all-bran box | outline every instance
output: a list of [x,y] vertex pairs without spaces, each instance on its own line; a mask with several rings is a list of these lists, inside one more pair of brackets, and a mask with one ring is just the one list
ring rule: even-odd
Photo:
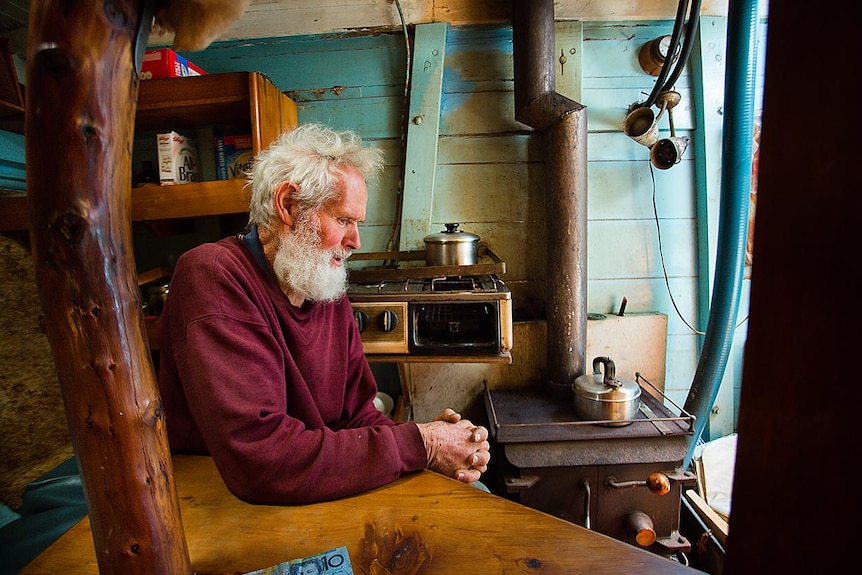
[[218,136],[214,138],[214,142],[218,179],[225,180],[245,178],[247,171],[251,169],[254,157],[252,135],[233,135],[231,136]]
[[159,176],[161,185],[167,185],[182,184],[200,181],[200,167],[197,150],[193,140],[173,131],[157,135],[157,142],[159,161]]

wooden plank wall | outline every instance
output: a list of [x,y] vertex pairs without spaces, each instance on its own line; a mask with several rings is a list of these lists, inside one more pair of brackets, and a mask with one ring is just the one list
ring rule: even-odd
[[[542,159],[538,139],[514,119],[511,27],[489,26],[448,28],[440,122],[440,134],[432,222],[461,221],[463,229],[479,234],[506,262],[518,318],[535,319],[542,314],[544,282],[554,274],[545,263]],[[628,104],[645,98],[654,79],[640,71],[636,58],[638,46],[670,30],[671,22],[646,24],[583,24],[582,102],[588,106],[589,139],[588,308],[591,312],[614,313],[626,296],[629,312],[662,310],[670,316],[668,357],[674,357],[665,385],[676,402],[685,398],[696,363],[696,339],[673,312],[663,277],[652,205],[652,186],[647,149],[631,141],[620,130]],[[405,40],[398,33],[356,37],[343,36],[282,38],[238,43],[222,42],[189,57],[208,71],[260,70],[297,102],[300,122],[320,121],[342,128],[353,128],[386,149],[387,169],[371,189],[367,223],[363,227],[363,252],[385,248],[395,216],[403,153],[400,127],[406,64]],[[693,154],[690,150],[679,165],[665,172],[655,171],[656,199],[671,286],[683,314],[696,323],[695,194],[693,180]],[[686,73],[677,86],[684,96],[673,117],[680,136],[692,128],[693,120]]]
[[[398,8],[402,11],[407,22],[414,24],[437,22],[448,22],[456,26],[475,24],[505,24],[511,20],[510,0],[400,0],[398,7],[394,0],[319,0],[312,2],[305,0],[256,0],[249,5],[243,17],[222,34],[221,40],[234,40],[330,33],[334,31],[400,27]],[[651,20],[673,19],[678,7],[678,0],[604,0],[597,2],[590,0],[569,0],[555,3],[556,20],[598,21]],[[702,0],[701,15],[727,15],[727,0]],[[170,43],[172,37],[168,35],[158,40]]]
[[[647,149],[628,139],[620,129],[629,104],[646,99],[655,79],[640,71],[636,51],[648,40],[671,32],[672,21],[582,22],[581,102],[588,107],[588,236],[588,311],[613,314],[625,296],[630,312],[658,311],[669,315],[665,391],[678,404],[683,404],[697,366],[699,338],[690,328],[705,322],[706,314],[698,305],[698,195],[695,160],[698,153],[718,154],[720,150],[696,150],[692,144],[678,165],[667,171],[651,170]],[[544,282],[554,274],[545,261],[542,163],[538,139],[514,119],[511,27],[498,25],[447,27],[431,224],[459,221],[463,229],[479,234],[507,263],[506,279],[513,291],[517,320],[533,320],[542,317]],[[398,32],[372,35],[334,34],[217,42],[203,52],[185,55],[211,73],[246,70],[262,71],[297,102],[300,123],[319,121],[341,128],[353,128],[382,147],[386,154],[386,170],[370,188],[368,219],[362,229],[363,251],[384,250],[394,234],[405,153],[402,124],[407,58],[404,36]],[[692,136],[696,125],[689,66],[676,85],[683,99],[673,112],[677,136]],[[475,367],[448,367],[446,377],[475,377]],[[663,137],[670,134],[666,116],[660,123]],[[735,411],[731,392],[725,409]]]
[[7,190],[24,191],[25,184],[24,140],[23,135],[0,130],[0,190]]
[[[591,12],[590,3],[564,3],[557,7],[557,36],[564,25],[577,25],[583,41],[580,54],[569,53],[567,72],[578,75],[576,95],[565,91],[558,80],[558,91],[588,106],[589,133],[588,311],[614,313],[625,296],[629,312],[658,311],[669,315],[666,388],[673,401],[683,402],[697,365],[700,339],[689,326],[703,330],[708,311],[717,223],[720,116],[722,90],[724,2],[704,2],[699,68],[691,65],[677,85],[684,99],[673,115],[678,133],[697,136],[690,70],[695,70],[707,93],[706,138],[696,139],[679,165],[665,172],[651,172],[644,149],[621,134],[621,123],[628,104],[645,98],[654,80],[640,71],[636,59],[637,49],[650,38],[671,32],[671,18],[676,2],[658,0],[630,5],[610,2]],[[412,241],[448,221],[461,221],[463,228],[479,234],[507,262],[518,320],[542,317],[544,282],[553,274],[545,260],[542,162],[537,138],[514,120],[511,30],[507,24],[507,3],[433,2],[401,1],[413,37],[416,23],[435,21],[446,27],[438,136],[429,230],[412,229]],[[262,70],[298,103],[300,122],[318,121],[356,130],[385,149],[387,169],[372,185],[367,223],[363,227],[363,250],[383,250],[400,235],[396,223],[406,158],[402,118],[408,57],[397,12],[391,2],[321,3],[318,18],[302,17],[302,2],[255,2],[241,21],[219,41],[203,52],[184,54],[210,72]],[[208,222],[196,222],[200,237],[163,238],[136,231],[136,258],[144,269],[172,264],[180,253],[201,239],[219,238],[225,230]],[[733,431],[739,386],[745,328],[741,325],[719,399],[720,416],[713,415],[719,435]],[[24,170],[20,161],[1,165],[6,188],[22,189],[16,174]],[[653,209],[653,176],[656,203],[670,291],[665,282]],[[14,161],[21,147],[3,140],[1,158]],[[542,362],[540,350],[526,350],[531,361]],[[740,316],[747,314],[747,282]],[[426,149],[413,147],[410,153],[419,158]],[[269,31],[278,37],[260,37]]]

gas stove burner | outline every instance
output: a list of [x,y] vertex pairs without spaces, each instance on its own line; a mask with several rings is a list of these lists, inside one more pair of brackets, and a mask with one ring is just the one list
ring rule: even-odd
[[447,277],[431,278],[429,282],[426,282],[423,288],[432,291],[474,291],[477,287],[476,279],[472,277],[467,277],[460,276],[456,277]]
[[[498,275],[506,272],[506,263],[482,243],[478,247],[478,262],[470,265],[421,265],[427,260],[425,251],[403,252],[377,252],[355,253],[351,256],[350,281],[357,284],[448,277],[481,276]],[[363,266],[361,262],[373,262],[372,266]],[[381,261],[385,265],[378,265]]]
[[494,292],[498,290],[499,285],[499,281],[494,275],[465,276],[446,276],[427,278],[416,280],[408,280],[404,283],[413,284],[405,287],[405,291],[411,291],[411,288],[417,288],[423,292],[471,292],[475,293]]
[[357,282],[349,284],[348,292],[352,300],[355,296],[368,295],[384,295],[409,294],[417,296],[440,294],[458,295],[507,293],[508,289],[500,278],[494,274],[483,275],[455,276],[445,276],[425,278],[414,278],[392,281]]
[[[350,283],[348,289],[350,291],[362,291],[366,293],[381,293],[385,291],[392,291],[389,285],[393,282],[381,281],[372,282]],[[400,285],[404,282],[394,282],[398,285]]]

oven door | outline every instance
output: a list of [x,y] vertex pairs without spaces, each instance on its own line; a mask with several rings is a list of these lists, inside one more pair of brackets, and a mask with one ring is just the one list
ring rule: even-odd
[[501,333],[499,301],[493,300],[487,301],[451,301],[413,302],[407,307],[411,323],[409,346],[411,353],[424,354],[436,353],[446,355],[485,353],[501,353]]

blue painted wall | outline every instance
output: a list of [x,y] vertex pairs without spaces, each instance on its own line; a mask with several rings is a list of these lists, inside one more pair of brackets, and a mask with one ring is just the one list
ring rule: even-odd
[[[713,188],[718,176],[698,168],[721,157],[715,140],[694,138],[699,124],[720,125],[720,110],[695,110],[690,65],[675,86],[683,97],[673,116],[677,135],[693,137],[681,163],[667,171],[652,170],[647,150],[623,135],[621,127],[628,106],[650,94],[654,78],[643,73],[637,63],[637,50],[648,40],[671,32],[672,22],[583,23],[581,101],[588,108],[588,311],[614,313],[625,296],[629,312],[658,311],[669,316],[666,391],[675,402],[683,404],[697,365],[700,340],[697,331],[707,318],[703,285],[710,286],[708,254],[716,252],[707,230],[717,227]],[[449,27],[447,32],[432,222],[459,221],[462,228],[479,234],[507,263],[506,279],[513,291],[517,318],[534,319],[542,315],[544,284],[554,273],[544,256],[544,197],[541,153],[532,131],[514,120],[511,28],[507,27]],[[220,42],[201,52],[183,54],[208,72],[262,71],[297,103],[300,123],[323,122],[338,128],[352,128],[384,149],[387,166],[379,180],[371,183],[367,222],[363,225],[363,251],[384,250],[395,225],[405,156],[403,119],[408,63],[404,36],[399,33],[364,36],[337,34]],[[702,61],[698,80],[720,102],[722,62]],[[734,413],[741,363],[741,350],[728,368],[730,393],[723,396],[721,409]],[[22,175],[13,144],[0,138],[0,162],[12,158],[11,172],[0,163],[0,177],[12,180]],[[722,48],[706,37],[699,58],[712,59]],[[711,17],[702,28],[720,39],[724,19]],[[732,432],[733,421],[723,423],[719,434]],[[666,117],[660,123],[663,137],[670,134]],[[737,348],[744,344],[745,326],[741,325]]]
[[19,191],[24,191],[26,187],[25,182],[25,162],[24,139],[22,135],[0,130],[0,189]]
[[[689,147],[680,164],[667,171],[651,170],[647,149],[626,137],[620,128],[629,104],[646,99],[655,79],[643,73],[637,62],[638,47],[655,37],[670,33],[672,22],[624,23],[584,23],[583,36],[582,103],[588,107],[588,308],[590,312],[614,313],[625,296],[629,311],[659,311],[669,316],[666,388],[673,401],[684,402],[698,360],[698,336],[687,326],[699,326],[696,154],[705,152]],[[450,27],[447,34],[433,222],[456,221],[482,237],[507,263],[507,276],[520,318],[542,313],[544,282],[554,276],[544,259],[543,161],[530,130],[514,120],[511,28],[503,27]],[[385,147],[388,167],[384,176],[372,189],[367,223],[363,231],[363,250],[382,250],[394,219],[403,152],[400,141],[406,62],[404,39],[400,34],[356,37],[340,36],[283,38],[218,43],[200,53],[186,55],[211,73],[244,70],[261,70],[298,103],[299,122],[318,121],[356,130]],[[688,67],[675,88],[684,96],[674,112],[676,135],[685,136],[697,128]],[[664,137],[670,131],[666,118],[660,124]]]

